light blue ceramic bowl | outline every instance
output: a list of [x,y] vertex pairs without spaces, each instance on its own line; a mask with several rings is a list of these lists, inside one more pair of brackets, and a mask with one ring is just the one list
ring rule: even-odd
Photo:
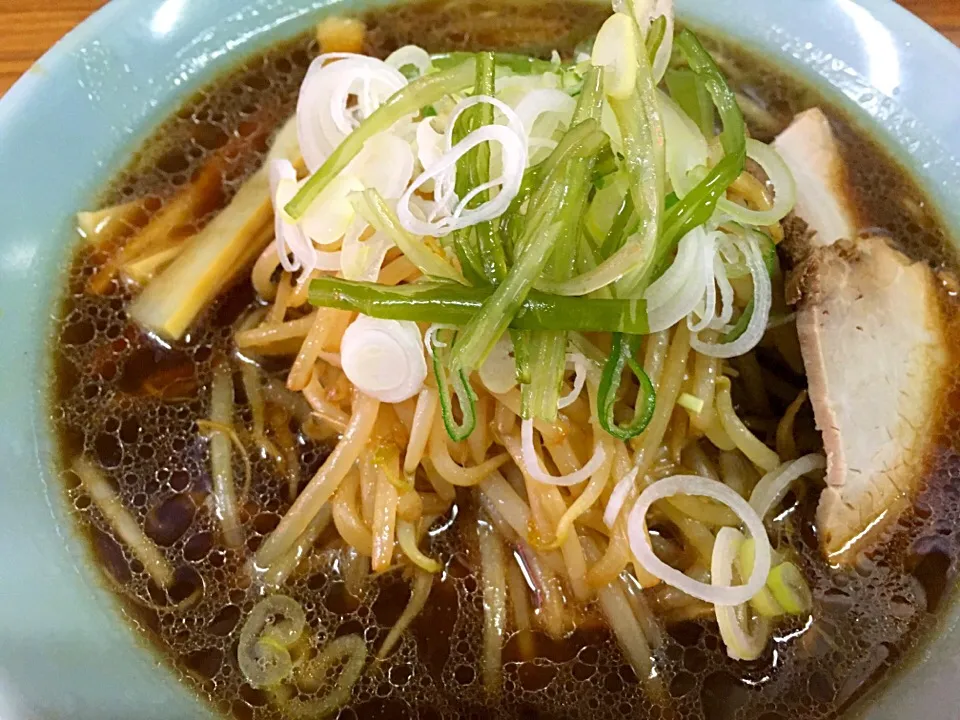
[[[0,431],[0,548],[0,718],[70,718],[74,720],[177,720],[211,715],[119,618],[112,597],[101,588],[70,525],[52,467],[51,436],[44,402],[48,339],[62,272],[70,252],[70,220],[76,210],[87,206],[145,136],[195,89],[244,57],[307,28],[332,0],[114,0],[52,49],[0,101]],[[956,238],[960,236],[960,53],[943,38],[889,0],[679,0],[687,21],[715,30],[769,56],[814,83],[901,158],[937,205]],[[960,630],[955,609],[916,663],[900,674],[867,713],[870,718],[955,720],[960,706]]]

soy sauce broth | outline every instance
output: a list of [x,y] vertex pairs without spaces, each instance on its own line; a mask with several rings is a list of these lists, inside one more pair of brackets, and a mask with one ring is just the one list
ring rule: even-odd
[[[446,560],[446,569],[413,627],[388,660],[369,662],[344,718],[702,718],[706,720],[801,720],[837,717],[908,655],[930,631],[954,584],[960,514],[960,384],[954,382],[941,407],[943,431],[925,490],[880,546],[851,569],[832,569],[823,562],[812,530],[816,493],[798,496],[782,532],[814,589],[813,617],[784,621],[761,659],[747,664],[730,660],[710,618],[669,624],[655,658],[664,696],[650,699],[601,622],[586,612],[573,636],[560,642],[535,634],[536,659],[524,661],[515,632],[505,646],[503,699],[491,705],[480,683],[482,604],[469,533],[459,531],[474,510],[463,502],[431,531],[430,552]],[[246,276],[216,302],[184,341],[169,349],[150,339],[126,318],[127,290],[116,284],[102,297],[84,291],[102,258],[80,246],[64,283],[65,293],[51,348],[56,360],[50,403],[64,468],[81,452],[99,461],[138,522],[177,568],[177,581],[167,596],[148,580],[141,566],[116,540],[71,473],[64,472],[64,494],[108,588],[116,594],[125,615],[190,687],[220,712],[243,719],[279,717],[267,693],[246,685],[236,666],[236,641],[244,618],[259,598],[244,576],[243,563],[292,503],[285,480],[270,461],[254,457],[251,495],[244,507],[248,543],[242,554],[219,544],[217,523],[203,503],[211,484],[206,447],[194,421],[207,416],[212,367],[231,354],[234,325],[258,304]],[[307,35],[252,59],[206,88],[157,131],[101,198],[103,207],[141,197],[154,210],[232,138],[264,134],[292,114],[300,81],[317,48]],[[520,4],[452,1],[411,4],[367,15],[366,51],[379,57],[411,41],[432,51],[497,48],[547,55],[555,48],[566,54],[599,27],[608,12],[601,4],[559,1]],[[952,271],[957,266],[938,221],[909,177],[851,123],[829,108],[849,166],[859,207],[871,226],[897,239],[909,253]],[[396,573],[382,576],[357,599],[345,591],[339,551],[317,550],[284,589],[304,606],[311,629],[325,638],[359,632],[371,646],[379,646],[409,598],[409,583]],[[764,140],[796,112],[821,101],[762,61],[727,47],[713,45],[735,85],[770,116],[764,126],[753,124],[752,133]],[[309,433],[290,417],[304,480],[310,477],[330,451],[330,442]],[[263,160],[263,143],[251,142],[223,181],[221,205]],[[238,381],[236,398],[242,423],[249,427],[251,412]],[[956,318],[955,298],[945,289],[942,300]],[[283,364],[265,362],[266,371],[282,378]],[[335,536],[332,532],[316,544],[324,549]],[[202,588],[202,600],[188,602]]]

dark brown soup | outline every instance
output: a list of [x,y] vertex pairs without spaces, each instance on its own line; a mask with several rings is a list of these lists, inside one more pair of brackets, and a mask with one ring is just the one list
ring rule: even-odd
[[[825,565],[812,529],[816,493],[797,494],[781,541],[795,551],[816,598],[811,617],[783,621],[762,658],[744,663],[728,659],[712,619],[673,619],[654,658],[664,697],[650,698],[606,630],[586,611],[576,631],[561,642],[535,632],[535,659],[525,659],[515,632],[504,650],[503,696],[492,707],[480,683],[481,597],[471,542],[458,529],[476,510],[464,501],[431,531],[430,550],[446,562],[446,571],[397,651],[383,661],[371,661],[355,690],[353,707],[340,713],[343,718],[459,717],[798,720],[836,717],[904,660],[931,629],[951,592],[960,540],[960,384],[943,399],[943,434],[926,490],[880,545],[849,569]],[[220,711],[241,718],[279,717],[270,694],[247,686],[237,668],[236,647],[242,620],[259,598],[242,569],[247,555],[221,546],[216,521],[206,503],[211,487],[207,445],[195,422],[207,416],[213,364],[232,353],[233,331],[257,300],[246,276],[211,308],[184,341],[171,348],[145,335],[126,318],[127,289],[112,281],[97,295],[88,289],[104,258],[80,245],[65,281],[66,292],[51,349],[57,360],[50,405],[64,467],[83,452],[102,466],[135,518],[176,567],[176,581],[168,594],[159,590],[120,544],[72,473],[65,472],[65,492],[79,527],[125,614],[199,694]],[[167,122],[101,198],[104,206],[144,197],[148,211],[159,205],[219,151],[225,159],[218,205],[262,162],[265,135],[293,112],[297,90],[317,46],[311,35],[247,60],[236,71],[210,85]],[[383,9],[367,16],[367,52],[381,57],[402,44],[416,43],[432,51],[504,47],[537,54],[566,53],[596,30],[608,12],[601,5],[562,0],[525,4],[449,1]],[[911,254],[951,271],[957,266],[932,210],[904,172],[842,115],[831,112],[862,212],[871,227],[895,238]],[[369,644],[381,642],[408,602],[410,584],[396,572],[379,577],[356,599],[345,590],[338,539],[330,533],[295,573],[284,591],[302,604],[311,628],[323,628],[327,637],[359,632]],[[713,46],[736,87],[754,101],[753,134],[766,140],[798,111],[822,100],[759,59],[718,45]],[[273,462],[253,454],[251,487],[244,509],[248,550],[255,549],[292,503],[288,480]],[[331,447],[322,436],[305,430],[294,415],[281,413],[270,420],[289,436],[305,480],[319,467]],[[241,424],[251,426],[251,409],[237,382]],[[955,294],[945,286],[942,300],[956,318]],[[266,357],[263,367],[281,372],[284,363]]]

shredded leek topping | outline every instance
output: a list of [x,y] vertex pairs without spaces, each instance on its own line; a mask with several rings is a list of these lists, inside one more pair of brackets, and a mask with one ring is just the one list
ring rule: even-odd
[[[557,487],[572,486],[609,471],[606,444],[596,440],[588,462],[557,446],[562,436],[550,431],[590,384],[593,401],[586,404],[595,425],[618,441],[639,443],[632,466],[620,462],[603,522],[611,529],[655,460],[649,456],[664,438],[674,405],[723,451],[737,447],[766,474],[781,461],[736,416],[726,379],[704,378],[695,386],[703,395],[681,391],[682,375],[657,378],[653,333],[674,333],[678,354],[695,350],[716,373],[721,361],[753,351],[766,332],[776,283],[782,283],[770,230],[792,209],[796,187],[788,169],[773,149],[747,137],[743,115],[717,64],[689,29],[674,35],[670,2],[642,5],[626,0],[603,25],[588,57],[571,64],[495,53],[428,55],[417,47],[404,48],[368,76],[369,82],[402,83],[391,97],[357,112],[360,121],[277,212],[300,227],[346,178],[363,183],[364,150],[384,135],[405,139],[422,172],[410,171],[399,147],[385,159],[402,170],[409,186],[391,195],[369,184],[352,194],[359,237],[368,222],[370,269],[341,266],[339,277],[310,275],[310,302],[376,319],[420,323],[445,432],[453,442],[468,441],[484,422],[473,378],[499,398],[509,398],[519,416],[522,442],[515,444],[515,459],[530,482]],[[628,522],[630,545],[645,571],[717,606],[722,633],[734,658],[753,659],[764,649],[769,619],[808,606],[795,565],[778,563],[766,584],[771,546],[762,528],[763,515],[796,473],[780,472],[781,483],[764,478],[755,503],[711,479],[679,476],[652,485],[642,498],[705,494],[730,506],[753,537],[731,530],[713,553],[713,587],[663,564],[651,551],[639,502]],[[404,284],[373,282],[391,244],[419,270],[422,277]],[[765,171],[767,184],[743,179],[748,156]],[[409,525],[402,525],[415,564],[430,562],[414,550]],[[683,497],[677,507],[698,509],[705,499]],[[612,333],[611,341],[596,344],[583,334]],[[319,68],[317,72],[347,71],[339,61]],[[538,448],[537,430],[551,450]],[[729,588],[737,572],[744,585]],[[753,568],[758,547],[764,564]],[[411,383],[404,398],[421,390]],[[760,616],[748,630],[750,612]]]
[[[357,109],[333,103],[331,121],[313,118],[300,122],[301,145],[311,147],[312,175],[276,197],[277,211],[296,241],[280,245],[285,268],[322,268],[325,237],[315,217],[344,203],[345,242],[330,258],[341,266],[339,279],[301,271],[301,281],[312,281],[309,300],[316,305],[354,311],[376,318],[456,327],[450,343],[430,358],[451,440],[465,439],[473,430],[470,378],[509,329],[524,418],[553,423],[557,419],[572,331],[618,333],[604,360],[596,420],[610,435],[623,440],[642,434],[656,406],[655,389],[636,359],[640,340],[646,333],[688,323],[697,352],[724,358],[749,352],[763,336],[772,301],[769,278],[756,269],[776,256],[765,227],[780,221],[792,206],[795,190],[789,173],[773,149],[746,137],[743,117],[720,69],[690,30],[665,40],[673,17],[637,18],[629,8],[614,14],[601,29],[589,62],[567,64],[496,53],[429,55],[411,45],[383,64],[319,58],[312,69],[300,100],[308,106],[321,79],[336,75],[364,87]],[[728,193],[743,172],[748,155],[766,169],[775,194],[768,204]],[[405,254],[424,277],[393,287],[375,282],[390,246]],[[666,44],[675,49],[675,66],[668,71],[650,64]],[[639,391],[626,399],[618,389],[625,370],[639,383]],[[391,95],[376,97],[377,88],[395,87]],[[716,343],[699,338],[705,330],[720,338]],[[714,138],[715,118],[719,117],[723,130]],[[688,410],[701,407],[687,395]],[[665,92],[656,87],[665,72]],[[296,257],[299,247],[311,257]]]
[[260,688],[276,685],[290,676],[294,670],[290,649],[303,633],[306,623],[304,611],[296,601],[284,595],[273,595],[256,604],[248,616],[241,631],[238,646],[238,664],[246,680],[254,687]]
[[[775,246],[796,197],[795,179],[774,149],[747,136],[743,113],[717,64],[690,29],[674,34],[672,2],[618,0],[592,46],[571,62],[492,52],[431,55],[418,46],[403,47],[384,61],[348,52],[325,53],[313,61],[301,88],[295,124],[301,153],[275,153],[249,193],[273,211],[274,227],[257,202],[235,217],[252,219],[230,237],[275,237],[256,263],[257,291],[270,302],[267,349],[299,348],[285,387],[305,394],[315,415],[344,433],[337,447],[257,551],[250,566],[268,574],[297,554],[323,510],[371,561],[354,567],[383,573],[399,562],[414,566],[416,578],[408,612],[380,650],[385,657],[424,605],[442,561],[431,556],[424,534],[462,488],[474,486],[484,502],[481,547],[485,601],[485,684],[495,694],[507,606],[502,536],[515,546],[548,634],[563,636],[561,576],[577,601],[597,600],[640,676],[649,678],[653,620],[622,582],[628,576],[642,589],[664,583],[713,608],[731,656],[749,661],[763,654],[775,618],[810,610],[811,592],[798,567],[777,554],[764,523],[796,478],[824,467],[824,458],[813,454],[785,464],[734,406],[726,360],[750,354],[764,338],[782,279]],[[292,599],[277,594],[254,606],[239,636],[239,670],[254,688],[275,688],[295,676],[291,648],[305,632],[305,615]],[[368,654],[362,638],[352,636],[331,641],[302,672],[320,677],[338,663],[344,668],[324,699],[288,703],[291,717],[324,716],[348,702]],[[217,507],[232,545],[242,547],[238,523],[228,512],[232,481],[228,437],[214,428]],[[647,522],[665,516],[688,541],[697,563],[681,565],[677,550]],[[192,318],[176,302],[168,316],[141,322],[177,338]],[[702,437],[729,460],[723,482],[704,452],[686,462]],[[345,376],[352,394],[350,417],[327,402]],[[200,277],[191,253],[175,262],[179,277]],[[229,277],[256,250],[230,251]],[[602,531],[609,544],[601,552],[597,536],[578,534],[577,523]],[[208,299],[210,288],[193,283],[176,293]],[[139,301],[173,282],[162,274]],[[200,237],[201,260],[219,250]],[[255,436],[265,438],[261,412],[255,416]],[[574,425],[591,429],[591,440],[569,431]]]

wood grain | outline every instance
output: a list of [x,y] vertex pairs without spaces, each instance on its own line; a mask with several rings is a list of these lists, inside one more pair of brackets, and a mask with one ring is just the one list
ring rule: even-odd
[[[0,0],[0,96],[4,93],[31,64],[59,39],[93,12],[105,4],[107,0]],[[903,6],[915,13],[960,46],[960,0],[899,0]]]
[[955,44],[960,45],[960,2],[956,0],[898,0],[900,4],[918,16],[943,34]]

